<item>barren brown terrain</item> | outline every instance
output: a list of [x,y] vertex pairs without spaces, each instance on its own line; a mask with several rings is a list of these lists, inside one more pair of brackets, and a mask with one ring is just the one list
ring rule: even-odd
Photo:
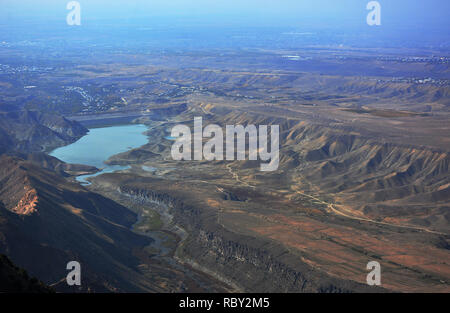
[[[306,49],[299,54],[312,57],[294,64],[282,57],[295,51],[224,52],[220,57],[215,54],[175,53],[162,56],[130,54],[107,55],[96,64],[87,62],[60,68],[47,75],[27,77],[27,84],[38,87],[29,89],[24,97],[20,79],[5,78],[0,89],[3,101],[20,103],[20,115],[5,105],[0,131],[1,149],[11,155],[2,159],[5,163],[0,184],[0,207],[5,217],[1,252],[8,251],[14,262],[28,269],[41,280],[61,288],[62,270],[54,274],[35,264],[15,247],[15,230],[6,227],[12,222],[29,238],[33,236],[25,223],[37,218],[43,227],[56,227],[56,220],[41,217],[63,212],[65,223],[90,234],[88,242],[99,247],[107,265],[104,271],[97,259],[71,241],[66,243],[71,228],[57,227],[59,241],[55,244],[47,233],[38,233],[43,243],[55,250],[60,270],[67,256],[79,255],[88,262],[90,271],[96,275],[90,290],[174,292],[193,291],[300,292],[450,292],[450,186],[449,163],[450,144],[448,63],[445,58],[404,63],[396,58],[383,60],[378,50],[317,49]],[[203,117],[203,125],[280,125],[280,167],[274,172],[260,172],[260,161],[173,161],[170,152],[173,140],[168,137],[173,126],[180,124],[192,126],[195,117]],[[98,172],[93,166],[64,163],[45,154],[52,148],[71,143],[87,132],[79,123],[89,127],[136,123],[147,125],[148,144],[114,155],[104,163],[130,167],[89,178],[91,185],[81,186],[74,176]],[[382,286],[373,288],[366,284],[367,264],[371,261],[381,262]],[[31,240],[35,257],[46,250]],[[65,119],[37,112],[58,111]]]
[[[189,236],[177,251],[178,257],[188,263],[195,263],[245,290],[256,291],[294,291],[329,290],[363,290],[367,273],[365,266],[371,260],[379,261],[383,270],[383,289],[399,292],[450,292],[449,213],[450,186],[449,165],[448,86],[430,86],[408,83],[363,82],[360,78],[272,72],[191,70],[180,72],[169,71],[171,84],[189,86],[200,84],[202,88],[171,103],[148,108],[136,122],[145,123],[150,127],[148,134],[151,139],[146,146],[112,157],[108,162],[112,164],[131,164],[132,168],[119,173],[102,175],[92,179],[94,189],[105,194],[118,190],[144,201],[158,201],[168,206],[176,224],[185,229]],[[178,123],[192,124],[194,116],[202,116],[205,124],[212,123],[222,125],[279,124],[281,133],[280,168],[276,172],[263,173],[259,171],[259,163],[252,161],[177,162],[171,160],[170,151],[171,141],[165,138],[172,127]],[[183,102],[186,108],[164,120],[156,121],[151,114]],[[269,284],[266,279],[274,274],[275,268],[283,272]],[[248,272],[248,278],[239,277],[240,269]],[[156,168],[151,172],[143,170],[141,166]],[[167,71],[147,75],[165,76]],[[220,94],[210,91],[213,87],[224,92]],[[433,111],[421,110],[426,106]]]

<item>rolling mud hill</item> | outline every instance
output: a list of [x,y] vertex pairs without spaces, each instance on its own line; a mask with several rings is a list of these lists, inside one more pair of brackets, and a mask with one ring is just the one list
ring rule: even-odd
[[[368,213],[370,217],[381,221],[385,219],[395,223],[397,218],[406,224],[428,226],[437,231],[448,232],[450,219],[449,201],[450,197],[450,181],[449,170],[450,156],[448,150],[419,146],[405,140],[403,144],[389,143],[389,138],[381,139],[368,133],[364,133],[355,126],[352,131],[343,128],[292,119],[288,121],[275,118],[260,117],[256,114],[241,114],[239,118],[233,115],[224,118],[223,125],[235,120],[240,124],[279,124],[281,135],[280,169],[285,172],[290,182],[291,188],[304,188],[303,179],[314,185],[314,193],[335,199],[344,205],[348,204],[357,215]],[[377,213],[377,205],[382,212]]]

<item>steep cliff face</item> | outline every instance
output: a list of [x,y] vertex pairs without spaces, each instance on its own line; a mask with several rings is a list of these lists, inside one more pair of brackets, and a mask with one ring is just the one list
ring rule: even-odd
[[33,188],[29,186],[25,185],[24,188],[25,191],[23,196],[19,201],[16,206],[11,209],[11,211],[17,214],[22,215],[29,215],[34,213],[38,210],[36,208],[38,201],[37,191]]
[[2,165],[0,172],[1,181],[0,186],[0,196],[1,202],[6,209],[19,215],[30,215],[37,212],[37,204],[39,200],[36,189],[33,186],[30,180],[30,176],[23,167],[19,167],[16,159],[5,156],[0,156],[0,162]]
[[[43,169],[36,165],[18,158],[4,155],[0,157],[0,252],[6,255],[16,264],[24,268],[32,275],[37,277],[49,285],[62,281],[63,283],[54,285],[57,290],[71,291],[144,291],[146,284],[141,284],[136,269],[138,261],[133,255],[133,249],[149,244],[151,239],[140,236],[131,232],[130,228],[137,218],[133,212],[111,200],[94,193],[89,192],[77,184],[70,183],[54,172]],[[67,274],[66,264],[74,260],[80,262],[83,272],[83,283],[80,289],[68,288],[64,279]]]
[[73,142],[80,138],[88,132],[87,128],[76,122],[70,121],[61,116],[57,115],[33,111],[21,110],[23,111],[0,112],[0,153],[9,151],[32,152],[44,151]]
[[280,246],[261,239],[240,236],[231,232],[212,222],[211,216],[212,212],[200,209],[164,192],[138,187],[141,183],[128,184],[118,187],[119,192],[132,198],[140,203],[151,202],[166,206],[173,216],[173,222],[187,230],[189,234],[178,253],[183,261],[200,268],[246,292],[324,292],[329,293],[340,292],[381,292],[382,288],[373,288],[352,281],[330,277],[324,273],[318,272],[308,265],[289,255],[286,249]]

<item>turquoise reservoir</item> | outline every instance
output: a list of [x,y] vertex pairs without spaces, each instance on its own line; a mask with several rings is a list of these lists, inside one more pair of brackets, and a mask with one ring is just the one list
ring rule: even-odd
[[112,172],[129,168],[128,166],[110,165],[103,163],[114,155],[120,153],[145,145],[148,141],[148,137],[144,133],[147,129],[146,125],[139,124],[134,125],[130,125],[112,126],[100,128],[94,128],[90,129],[88,134],[77,141],[69,145],[55,149],[55,150],[49,154],[67,163],[82,164],[94,166],[102,170],[96,174],[78,176],[77,180],[83,183],[87,184],[86,178],[99,175],[105,173]]

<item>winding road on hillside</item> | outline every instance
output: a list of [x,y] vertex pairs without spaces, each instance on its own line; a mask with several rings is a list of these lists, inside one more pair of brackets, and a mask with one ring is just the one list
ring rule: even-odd
[[[304,193],[300,191],[295,191],[295,194],[298,194],[302,196],[307,197],[321,204],[326,205],[330,212],[342,217],[348,218],[353,220],[372,223],[386,226],[395,227],[414,230],[419,231],[423,231],[429,233],[440,235],[448,236],[449,234],[444,233],[427,229],[427,228],[420,227],[408,225],[402,225],[396,224],[377,221],[372,219],[354,216],[344,212],[338,209],[336,204],[330,203],[322,200],[314,196]],[[227,164],[226,167],[234,179],[239,183],[251,188],[258,188],[244,181],[242,181],[238,174],[231,169],[231,164]]]

